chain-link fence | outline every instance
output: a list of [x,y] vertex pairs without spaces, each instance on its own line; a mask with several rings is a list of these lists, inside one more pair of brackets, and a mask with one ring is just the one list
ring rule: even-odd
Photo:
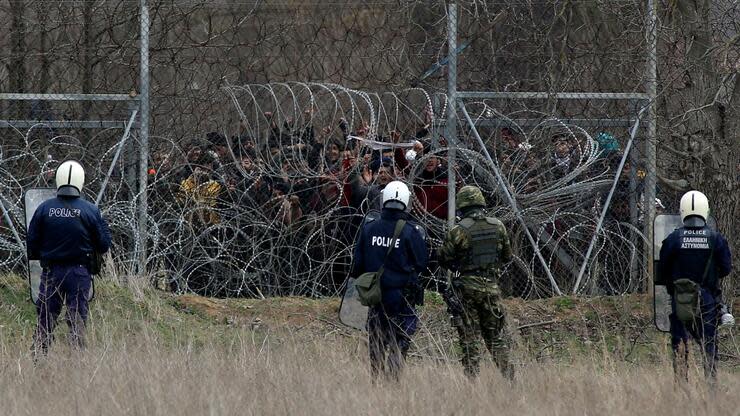
[[[587,293],[622,293],[639,289],[643,280],[637,169],[617,167],[637,116],[633,107],[612,103],[610,115],[622,110],[621,118],[601,119],[594,111],[560,119],[537,110],[538,99],[507,99],[470,101],[466,106],[492,158],[525,217],[526,230],[521,226],[492,172],[490,161],[481,153],[470,128],[461,125],[455,144],[454,183],[448,177],[450,143],[444,136],[443,110],[447,105],[445,97],[414,88],[398,94],[372,94],[331,85],[294,83],[227,86],[223,94],[231,100],[233,117],[241,121],[241,132],[230,137],[216,131],[186,142],[155,138],[149,170],[149,268],[174,289],[222,295],[335,294],[348,274],[353,243],[363,217],[380,204],[368,196],[396,177],[413,184],[412,214],[428,232],[431,250],[439,247],[447,225],[449,188],[475,183],[484,189],[495,214],[510,228],[516,259],[505,271],[504,289],[513,296],[536,297],[574,290],[586,252],[616,172],[624,172],[605,227],[599,237],[582,286]],[[17,203],[28,186],[48,186],[54,164],[71,157],[83,161],[94,179],[87,187],[92,200],[98,193],[122,140],[121,129],[111,130],[107,139],[100,132],[95,143],[108,143],[107,148],[95,149],[67,136],[53,137],[49,146],[34,149],[43,139],[37,139],[16,148],[6,147],[7,177],[20,180],[9,189],[15,218],[22,216]],[[131,186],[124,157],[115,162],[103,200],[104,211],[116,232],[116,264],[135,262],[136,229]],[[430,285],[445,275],[433,261],[426,275]],[[28,167],[26,177],[18,176],[21,164]],[[534,245],[525,236],[527,231],[534,237]],[[14,249],[15,261],[23,259]]]
[[[490,98],[467,100],[462,120],[468,120],[466,130],[472,133],[461,143],[473,153],[486,155],[471,159],[469,169],[463,169],[463,181],[487,184],[499,215],[509,226],[520,262],[510,272],[512,292],[522,294],[521,290],[537,294],[568,293],[612,294],[633,291],[643,287],[645,272],[642,265],[644,212],[644,194],[638,166],[631,162],[640,159],[634,139],[639,131],[639,96],[625,97],[600,94],[580,94],[564,97],[557,116],[543,112],[548,97],[529,94],[488,94]],[[480,152],[484,144],[487,152]]]
[[[731,1],[658,5],[658,55],[650,56],[648,1],[547,1],[459,2],[456,89],[460,91],[544,91],[544,96],[460,96],[492,160],[488,160],[459,108],[457,136],[446,138],[447,94],[447,4],[440,2],[149,1],[150,19],[151,133],[148,171],[142,172],[137,160],[140,135],[135,124],[124,143],[124,133],[139,96],[139,1],[11,1],[0,5],[1,41],[0,92],[26,94],[22,100],[10,95],[0,101],[2,201],[10,219],[0,226],[0,249],[3,269],[23,269],[22,192],[29,187],[47,185],[57,161],[72,157],[82,160],[89,172],[89,197],[94,200],[108,177],[101,204],[116,234],[115,263],[131,271],[140,251],[140,229],[148,232],[147,268],[173,288],[221,295],[334,294],[346,276],[357,226],[373,202],[360,197],[368,187],[399,175],[415,185],[413,214],[428,229],[431,247],[437,247],[446,228],[449,148],[454,147],[454,187],[473,182],[483,186],[495,213],[509,225],[517,257],[507,269],[506,291],[515,296],[536,297],[561,292],[621,293],[645,288],[644,227],[652,202],[645,202],[645,177],[657,174],[660,204],[672,213],[682,192],[690,188],[705,189],[718,209],[714,211],[723,232],[738,228],[736,109],[740,88],[735,88],[738,54],[733,39],[739,9]],[[555,93],[574,91],[644,93],[650,61],[658,62],[661,84],[657,101],[657,135],[652,139],[643,116],[629,155],[621,161],[645,100],[597,99],[587,93],[562,98]],[[138,175],[147,173],[149,207],[146,228],[137,225]],[[119,94],[117,100],[67,100],[33,93]],[[499,169],[517,209],[505,198],[490,161]],[[645,151],[657,145],[656,171]],[[442,278],[433,263],[428,278]],[[604,210],[612,185],[615,189],[608,209]],[[707,42],[688,41],[698,35]]]

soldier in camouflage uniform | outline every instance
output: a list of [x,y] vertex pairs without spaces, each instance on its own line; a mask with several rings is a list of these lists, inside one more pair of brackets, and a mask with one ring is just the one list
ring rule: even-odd
[[438,251],[440,265],[454,273],[448,290],[453,296],[445,296],[453,319],[453,324],[458,331],[462,353],[462,362],[466,375],[472,378],[478,375],[480,362],[478,330],[480,330],[486,345],[499,369],[505,377],[511,380],[514,376],[514,371],[509,359],[509,346],[504,337],[505,329],[505,316],[501,303],[501,292],[497,284],[500,273],[500,265],[511,260],[512,254],[509,240],[505,227],[498,219],[488,216],[484,210],[485,200],[480,189],[473,186],[465,186],[457,193],[456,208],[462,213],[462,219],[448,232],[442,246]]

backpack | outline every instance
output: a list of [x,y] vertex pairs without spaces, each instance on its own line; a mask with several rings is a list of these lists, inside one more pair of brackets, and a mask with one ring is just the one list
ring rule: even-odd
[[676,306],[675,311],[678,319],[685,324],[691,323],[701,316],[700,305],[699,301],[701,286],[690,279],[683,278],[674,281],[674,295]]
[[374,306],[380,304],[382,300],[382,295],[380,281],[384,271],[385,262],[395,246],[395,241],[399,236],[406,223],[406,220],[398,220],[394,230],[394,234],[385,257],[383,264],[378,271],[372,272],[367,272],[360,275],[356,280],[354,284],[361,304],[365,306]]
[[701,289],[705,284],[709,269],[714,253],[714,249],[710,238],[710,255],[705,266],[701,284],[699,284],[688,278],[677,279],[673,284],[674,288],[674,298],[676,306],[675,309],[676,316],[683,324],[690,324],[701,318]]

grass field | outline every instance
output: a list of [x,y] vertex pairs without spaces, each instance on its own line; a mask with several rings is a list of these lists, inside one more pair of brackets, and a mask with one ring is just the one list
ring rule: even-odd
[[586,302],[565,298],[534,302],[511,301],[507,306],[512,317],[518,376],[512,385],[501,378],[489,362],[485,364],[480,378],[474,382],[467,381],[455,359],[455,347],[439,301],[431,294],[422,313],[424,322],[401,382],[371,382],[362,335],[336,323],[337,300],[281,299],[255,300],[220,300],[165,294],[138,286],[124,287],[111,282],[100,282],[90,322],[89,347],[85,352],[70,351],[64,343],[64,323],[57,332],[57,342],[47,358],[34,365],[27,350],[35,320],[21,279],[11,276],[0,277],[0,411],[4,415],[197,415],[310,414],[359,415],[570,414],[738,414],[740,407],[740,375],[732,358],[722,363],[719,389],[708,393],[694,365],[689,385],[674,385],[664,337],[644,325],[640,298],[603,299]]

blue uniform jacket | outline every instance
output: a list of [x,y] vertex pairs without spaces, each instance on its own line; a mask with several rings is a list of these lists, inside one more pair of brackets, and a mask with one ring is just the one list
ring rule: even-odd
[[720,279],[730,273],[732,269],[731,253],[726,239],[719,233],[706,226],[699,228],[682,227],[673,231],[662,243],[658,273],[658,283],[666,284],[669,294],[673,295],[673,282],[678,279],[688,278],[701,285],[705,268],[711,253],[709,246],[713,247],[714,255],[708,271],[706,279],[702,287],[713,296],[721,295]]
[[40,260],[43,266],[53,263],[64,264],[89,264],[89,256],[94,250],[100,253],[107,252],[111,244],[111,237],[109,229],[99,210],[94,204],[77,197],[56,197],[42,203],[35,212],[30,222],[27,237],[27,244],[28,258],[32,260]]
[[368,217],[361,228],[354,251],[353,276],[356,277],[365,272],[377,271],[383,264],[388,248],[389,243],[392,238],[397,220],[402,219],[408,220],[399,237],[398,246],[393,249],[385,263],[384,273],[381,279],[382,303],[386,313],[392,314],[406,312],[411,308],[404,296],[404,289],[418,287],[419,283],[418,275],[428,264],[428,254],[425,236],[422,228],[411,221],[407,213],[397,210],[383,209],[379,219]]

